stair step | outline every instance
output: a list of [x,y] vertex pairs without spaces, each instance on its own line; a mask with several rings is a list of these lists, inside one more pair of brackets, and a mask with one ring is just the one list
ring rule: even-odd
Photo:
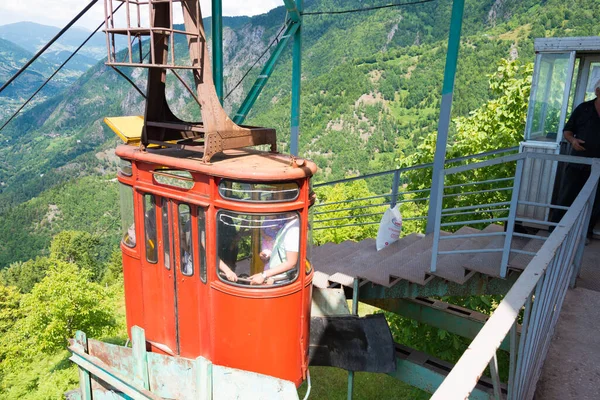
[[[529,263],[533,258],[533,256],[517,253],[511,253],[509,260],[509,268],[519,270],[523,270]],[[544,244],[544,240],[530,239],[528,243],[522,248],[522,250],[536,253]],[[546,231],[540,231],[536,236],[546,237],[550,234]]]
[[[476,271],[466,266],[473,257],[480,256],[484,256],[501,253],[466,253],[462,254],[458,254],[442,255],[438,256],[437,271],[433,274],[447,280],[461,284],[464,284]],[[482,237],[464,238],[462,243],[454,250],[492,249],[502,247],[504,238],[500,236],[480,236]],[[479,232],[481,234],[503,232],[503,227],[495,224],[491,224]],[[500,243],[499,247],[496,243]]]
[[[431,277],[428,274],[429,266],[425,269],[421,268],[416,268],[411,263],[412,260],[417,258],[427,251],[431,252],[433,240],[433,235],[429,234],[402,250],[384,257],[378,257],[373,260],[370,268],[363,271],[360,276],[373,282],[385,286],[390,287],[398,279],[402,279],[422,285],[426,284]],[[439,232],[445,236],[450,234],[446,232]]]
[[347,286],[351,286],[355,277],[362,276],[364,272],[372,269],[372,267],[378,265],[378,260],[397,253],[421,239],[424,236],[420,234],[411,234],[395,242],[379,251],[376,250],[376,246],[374,242],[370,247],[357,254],[353,254],[351,258],[346,257],[338,262],[335,262],[337,266],[337,273],[331,275],[329,279],[333,282],[339,283]]
[[353,241],[348,240],[338,244],[330,247],[327,252],[321,256],[314,259],[318,260],[315,266],[316,269],[329,275],[333,273],[338,272],[331,268],[331,262],[341,255],[345,255],[348,251],[352,251],[352,248],[358,245],[358,243]]
[[[472,256],[463,267],[487,275],[495,277],[500,277],[500,270],[502,257],[502,253],[480,253]],[[511,249],[521,249],[526,246],[529,241],[530,240],[525,238],[513,237],[511,244]],[[503,248],[505,237],[497,237],[485,248]]]
[[329,275],[326,274],[320,271],[315,271],[313,277],[313,286],[320,288],[328,288],[329,286]]
[[[471,276],[465,277],[465,270],[461,267],[460,262],[456,265],[441,266],[438,262],[438,267],[436,273],[430,273],[432,257],[432,249],[431,247],[407,264],[412,268],[422,271],[427,277],[434,276],[442,277],[443,279],[462,282],[467,280]],[[465,238],[458,238],[454,239],[441,240],[438,247],[439,251],[450,251],[458,249],[465,246],[466,243],[472,239]],[[454,235],[476,234],[482,232],[479,230],[468,226],[464,226],[454,233]],[[464,257],[463,255],[459,255],[459,257]]]

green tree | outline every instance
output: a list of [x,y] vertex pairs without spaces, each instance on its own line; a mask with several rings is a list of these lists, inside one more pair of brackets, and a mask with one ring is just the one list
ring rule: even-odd
[[103,284],[111,286],[117,284],[122,284],[123,274],[122,258],[122,254],[120,250],[117,250],[112,253],[110,258],[108,262],[106,263],[105,272],[101,282]]
[[99,253],[98,250],[100,243],[99,237],[86,232],[78,231],[64,231],[57,234],[53,239],[50,248],[50,257],[57,260],[73,263],[83,269],[89,270],[91,273],[92,280],[96,281],[100,280],[104,271],[104,267],[98,260]]
[[[366,238],[373,238],[377,235],[378,223],[385,210],[384,198],[358,200],[376,196],[368,188],[364,180],[318,188],[316,192],[319,203],[327,205],[315,208],[314,212],[320,213],[314,216],[315,226],[313,237],[315,244],[323,244],[329,242],[340,243],[346,240],[360,241]],[[371,223],[370,224],[357,226],[344,226],[344,225]],[[325,226],[329,227],[326,229],[317,229]],[[377,214],[369,216],[364,214]],[[322,222],[318,220],[330,220]],[[350,210],[347,208],[355,208]]]
[[[455,133],[450,137],[446,155],[448,159],[515,146],[523,140],[533,65],[528,63],[524,65],[517,61],[502,60],[495,73],[491,75],[489,89],[495,97],[484,104],[467,117],[459,117],[454,120]],[[445,194],[465,192],[463,184],[484,181],[496,178],[514,177],[515,163],[487,167],[449,176],[445,180],[445,186],[456,185],[455,189],[446,189]],[[444,207],[468,206],[506,201],[511,192],[492,190],[488,192],[444,198]],[[435,151],[437,133],[432,132],[425,137],[415,153],[400,160],[404,167],[432,162]],[[406,175],[407,189],[412,190],[431,187],[431,169],[410,170]],[[473,185],[471,191],[498,189],[507,184],[505,182]],[[444,219],[445,223],[465,216],[459,216]],[[468,163],[482,161],[482,159],[471,159]],[[474,219],[472,215],[468,215],[466,219]],[[493,215],[481,215],[481,217],[490,217]]]
[[0,271],[0,284],[17,287],[21,293],[27,293],[31,291],[35,284],[42,280],[46,273],[52,262],[48,257],[38,257],[34,260],[29,260],[25,262],[16,262],[10,265],[9,268]]
[[19,292],[16,288],[2,285],[0,283],[0,335],[2,335],[12,327],[21,315],[19,307],[21,296]]
[[0,348],[13,362],[41,352],[52,353],[65,347],[68,338],[74,337],[75,330],[82,330],[91,336],[99,336],[111,330],[116,324],[112,309],[109,302],[110,298],[108,290],[99,284],[90,281],[91,273],[88,269],[82,269],[71,263],[57,261],[50,268],[45,276],[33,289],[31,293],[23,295],[20,306],[20,311],[23,316],[0,340]]

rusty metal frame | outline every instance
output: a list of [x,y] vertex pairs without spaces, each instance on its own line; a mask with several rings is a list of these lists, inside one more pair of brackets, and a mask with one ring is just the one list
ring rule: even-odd
[[[203,153],[202,161],[208,163],[214,154],[230,149],[269,144],[271,153],[277,151],[276,133],[274,129],[238,125],[231,120],[222,107],[214,85],[199,0],[104,0],[105,8],[105,28],[108,56],[106,64],[112,66],[142,67],[149,69],[147,87],[145,116],[141,142],[144,147],[154,143],[165,147],[176,147]],[[169,108],[166,98],[166,74],[168,70],[172,72],[199,105],[202,118],[202,123],[187,122],[177,118]],[[174,34],[186,35],[190,60],[189,66],[176,63]],[[144,36],[150,37],[150,55],[148,63],[134,61],[132,42],[132,38],[137,38],[140,48]],[[126,27],[122,28],[114,26],[113,2],[125,3],[127,7]],[[115,36],[122,35],[128,37],[127,61],[120,62],[116,60]],[[184,21],[185,30],[175,29],[173,23],[173,3],[181,3]],[[191,70],[194,78],[195,90],[188,86],[176,70]],[[141,11],[143,7],[148,7],[149,19],[149,26],[142,28]],[[134,6],[136,17],[132,27],[130,6]]]

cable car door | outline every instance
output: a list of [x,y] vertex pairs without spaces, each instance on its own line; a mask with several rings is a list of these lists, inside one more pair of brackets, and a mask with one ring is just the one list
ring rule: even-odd
[[201,319],[206,314],[201,311],[206,304],[206,265],[205,248],[206,244],[205,229],[205,213],[202,208],[184,203],[173,204],[177,210],[176,233],[175,239],[177,266],[175,273],[175,288],[176,322],[178,353],[182,356],[196,356],[200,353],[203,330],[201,326]]
[[175,314],[176,310],[175,293],[173,242],[174,231],[172,227],[172,222],[174,213],[172,203],[167,199],[150,194],[144,194],[142,198],[143,203],[144,227],[144,242],[145,250],[142,260],[143,300],[144,304],[144,326],[146,338],[154,351],[160,351],[169,354],[177,354],[177,339]]

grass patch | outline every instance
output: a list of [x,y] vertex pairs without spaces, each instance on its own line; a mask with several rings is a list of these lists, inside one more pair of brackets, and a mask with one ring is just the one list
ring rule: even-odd
[[[353,400],[420,400],[429,399],[431,395],[384,374],[356,372],[354,380]],[[308,399],[347,400],[348,379],[348,375],[347,371],[341,369],[330,367],[310,367],[311,380],[312,386],[311,393]],[[300,399],[303,399],[306,392],[307,385],[305,382],[298,390]]]

